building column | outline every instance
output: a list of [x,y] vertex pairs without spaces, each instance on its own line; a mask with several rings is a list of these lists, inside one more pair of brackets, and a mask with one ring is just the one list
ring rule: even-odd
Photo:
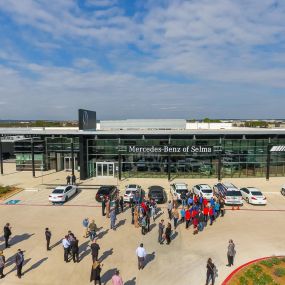
[[71,160],[72,172],[72,176],[74,176],[74,166],[75,168],[74,161],[74,140],[72,137],[71,142]]
[[87,159],[87,139],[83,136],[79,136],[79,153],[80,161],[79,159],[80,169],[80,180],[84,180],[87,179]]
[[32,174],[34,178],[35,176],[35,168],[34,153],[34,141],[32,137],[31,142],[31,148],[32,162]]
[[171,179],[171,164],[170,155],[168,155],[167,163],[168,177],[168,181],[172,180]]
[[121,154],[119,154],[118,157],[119,161],[118,159],[118,169],[119,167],[118,171],[119,169],[118,173],[118,177],[121,182],[122,172],[122,160],[121,162],[122,158]]
[[221,152],[219,152],[218,159],[218,171],[217,176],[219,183],[221,180],[221,173],[222,165]]
[[0,161],[1,175],[3,175],[3,152],[2,143],[2,139],[0,135]]
[[266,180],[269,180],[270,176],[270,167],[271,155],[270,148],[271,150],[271,146],[270,143],[267,147],[267,154],[266,169]]

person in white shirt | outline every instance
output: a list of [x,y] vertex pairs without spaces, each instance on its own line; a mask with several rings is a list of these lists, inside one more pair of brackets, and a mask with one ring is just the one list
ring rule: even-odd
[[68,239],[68,236],[64,236],[66,237],[62,240],[62,244],[64,249],[64,260],[65,262],[69,262],[68,257],[70,249],[70,243]]
[[147,254],[145,249],[144,248],[142,242],[139,247],[136,250],[136,254],[138,258],[138,268],[139,270],[144,268],[144,264],[145,260]]

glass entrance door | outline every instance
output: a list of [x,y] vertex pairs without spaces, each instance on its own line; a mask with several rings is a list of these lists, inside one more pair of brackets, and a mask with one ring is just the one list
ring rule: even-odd
[[[69,171],[73,170],[72,169],[72,157],[64,157],[64,170]],[[74,168],[77,169],[77,162],[75,156],[74,159]]]
[[96,176],[99,177],[114,177],[114,163],[110,162],[97,162],[96,165]]

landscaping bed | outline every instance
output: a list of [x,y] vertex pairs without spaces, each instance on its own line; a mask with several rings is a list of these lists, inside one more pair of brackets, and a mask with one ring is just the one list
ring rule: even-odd
[[235,273],[231,279],[225,284],[229,285],[285,285],[285,257],[270,257],[250,264]]
[[0,200],[4,200],[21,191],[22,190],[18,188],[13,186],[4,186],[0,185]]

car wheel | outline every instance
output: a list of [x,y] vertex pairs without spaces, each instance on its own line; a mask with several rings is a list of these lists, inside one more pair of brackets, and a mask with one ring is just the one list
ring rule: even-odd
[[285,195],[285,189],[282,188],[281,191],[281,193],[284,197]]
[[66,196],[64,202],[67,202],[68,200],[68,196]]
[[247,196],[246,199],[245,199],[248,204],[249,204],[249,198]]

